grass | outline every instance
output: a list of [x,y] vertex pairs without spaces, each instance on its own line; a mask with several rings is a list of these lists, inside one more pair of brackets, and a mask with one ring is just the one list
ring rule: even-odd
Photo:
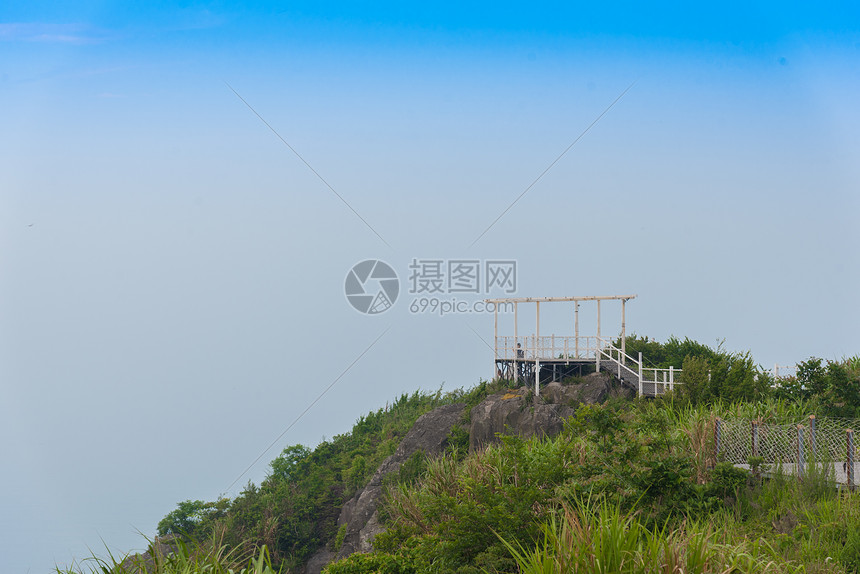
[[646,528],[634,514],[623,513],[618,505],[585,501],[571,506],[565,505],[559,515],[554,515],[542,528],[542,537],[533,549],[527,549],[516,542],[501,539],[513,556],[521,574],[551,574],[562,572],[573,574],[662,574],[784,573],[803,572],[803,565],[783,559],[775,549],[763,541],[722,544],[714,542],[712,526],[707,523],[687,523],[675,530]]
[[[419,548],[423,562],[412,561],[415,573],[540,572],[693,572],[800,572],[838,574],[860,572],[860,496],[843,496],[834,488],[831,465],[808,463],[803,478],[780,473],[781,465],[760,478],[726,463],[717,464],[713,456],[714,420],[732,407],[678,407],[655,401],[640,401],[627,405],[581,408],[562,434],[552,439],[509,439],[460,459],[445,456],[429,463],[424,474],[415,482],[395,487],[386,498],[390,530],[380,541],[380,552],[409,559],[404,547]],[[802,414],[776,401],[770,418],[794,418]],[[515,560],[505,564],[502,553]],[[488,540],[481,532],[494,531]]]
[[281,570],[277,570],[273,568],[268,548],[264,547],[249,556],[248,550],[241,547],[231,549],[215,540],[202,544],[189,544],[179,539],[175,539],[168,544],[149,540],[147,551],[141,555],[116,557],[109,550],[107,558],[102,558],[95,555],[65,569],[56,568],[56,574],[249,574],[280,574]]

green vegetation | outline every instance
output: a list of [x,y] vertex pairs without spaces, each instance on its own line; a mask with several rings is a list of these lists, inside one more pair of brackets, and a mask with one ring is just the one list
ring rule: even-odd
[[273,567],[268,551],[265,547],[256,552],[252,552],[245,545],[231,549],[216,540],[191,544],[178,540],[167,548],[151,540],[145,555],[119,559],[110,554],[107,559],[94,556],[85,560],[81,564],[65,570],[57,569],[57,574],[77,574],[81,573],[96,574],[195,574],[199,573],[216,574],[277,574],[281,572]]
[[840,361],[826,361],[813,357],[797,365],[796,376],[780,379],[778,386],[774,390],[775,395],[789,401],[817,401],[823,405],[823,412],[830,416],[839,417],[860,417],[860,356]]
[[[684,368],[675,393],[656,400],[613,400],[606,404],[580,406],[560,434],[550,439],[507,437],[480,452],[469,452],[469,410],[490,394],[506,388],[506,382],[482,382],[470,391],[404,394],[390,406],[360,418],[352,431],[310,449],[297,445],[288,447],[272,462],[269,476],[259,485],[249,484],[235,500],[183,501],[158,524],[158,536],[178,534],[188,543],[177,552],[183,568],[156,572],[268,572],[298,572],[311,554],[323,546],[336,551],[343,543],[347,527],[336,528],[341,506],[361,488],[421,415],[443,404],[466,403],[464,419],[452,430],[444,455],[430,459],[418,451],[385,481],[386,495],[378,516],[387,529],[374,540],[374,553],[353,555],[326,567],[327,574],[450,574],[562,572],[692,572],[775,572],[860,573],[860,495],[842,495],[813,466],[802,481],[790,476],[754,474],[715,459],[713,444],[715,418],[752,418],[781,423],[795,422],[813,414],[819,417],[857,416],[860,411],[860,357],[831,362],[812,358],[799,365],[797,376],[776,380],[755,365],[749,354],[730,353],[686,339],[662,343],[634,336],[625,341],[630,355],[642,351],[652,366]],[[125,572],[117,561],[94,561],[99,572]]]
[[581,502],[574,508],[564,507],[558,518],[554,515],[542,527],[542,535],[533,550],[502,541],[515,558],[520,571],[526,574],[546,574],[563,572],[573,574],[610,573],[627,574],[648,574],[658,572],[672,572],[696,574],[735,572],[751,573],[768,572],[781,573],[800,571],[800,567],[787,564],[771,547],[752,544],[723,545],[712,541],[714,533],[708,525],[692,522],[676,530],[646,528],[634,514],[623,514],[618,507],[604,503],[596,505]]
[[[459,461],[448,455],[431,461],[423,478],[412,486],[402,485],[390,491],[386,505],[390,529],[375,540],[376,553],[373,558],[354,556],[330,566],[328,574],[384,572],[432,572],[466,574],[485,572],[676,572],[673,565],[683,565],[684,572],[856,572],[860,562],[856,532],[860,526],[860,497],[841,495],[821,477],[809,476],[802,482],[793,477],[756,478],[747,471],[709,459],[714,417],[726,413],[719,407],[677,407],[670,401],[638,401],[580,408],[563,433],[549,440],[506,438],[500,443]],[[571,570],[554,570],[552,565],[564,564]],[[765,406],[775,407],[781,403],[770,401]]]
[[[271,464],[271,474],[258,486],[249,483],[222,515],[206,515],[196,528],[205,534],[215,532],[223,536],[224,543],[230,548],[247,542],[257,548],[265,546],[271,549],[273,563],[294,570],[320,547],[334,540],[338,533],[336,521],[341,506],[365,485],[381,462],[391,454],[419,416],[462,395],[455,393],[447,395],[439,393],[403,395],[388,407],[361,417],[351,432],[323,442],[312,451],[299,445],[287,447]],[[188,531],[187,535],[194,537],[194,531]]]
[[842,417],[860,417],[860,356],[837,360],[825,360],[813,357],[798,364],[795,376],[782,377],[776,382],[771,373],[756,366],[750,353],[729,353],[722,348],[722,343],[715,349],[689,339],[680,340],[674,337],[663,343],[634,335],[625,340],[627,354],[633,356],[642,351],[647,367],[667,368],[672,367],[683,369],[675,399],[695,404],[760,402],[770,396],[791,403],[806,404],[823,416]]
[[[344,532],[339,531],[336,522],[341,506],[366,484],[383,460],[392,453],[419,416],[441,405],[459,402],[475,405],[502,386],[497,383],[482,382],[469,392],[461,391],[405,394],[386,407],[361,417],[350,432],[321,443],[313,451],[301,445],[288,446],[271,462],[269,476],[259,485],[249,483],[234,500],[223,499],[215,502],[182,501],[158,525],[158,535],[179,534],[192,543],[201,544],[215,535],[225,548],[250,547],[257,550],[265,546],[270,551],[272,563],[287,570],[297,570],[317,549],[328,544],[333,550],[342,544]],[[425,471],[426,461],[424,455],[417,454],[400,467],[399,482],[412,483]],[[468,450],[468,432],[460,428],[450,438],[451,452]]]

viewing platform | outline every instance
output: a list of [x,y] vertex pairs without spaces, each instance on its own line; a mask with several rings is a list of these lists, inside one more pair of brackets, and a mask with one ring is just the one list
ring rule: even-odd
[[[598,372],[602,370],[610,372],[624,384],[633,389],[641,396],[657,396],[674,389],[680,369],[646,367],[640,352],[636,358],[626,355],[626,303],[637,295],[597,296],[489,299],[485,302],[494,304],[494,372],[496,378],[513,380],[519,382],[534,381],[535,393],[539,395],[541,384],[581,374],[583,366],[594,366]],[[573,335],[541,334],[541,303],[573,303]],[[619,301],[621,305],[621,328],[616,342],[601,334],[601,302]],[[597,308],[596,335],[580,335],[580,306],[581,302],[594,302]],[[535,305],[535,332],[529,335],[519,335],[519,321],[520,305]],[[507,309],[513,307],[514,335],[499,335],[499,307]]]

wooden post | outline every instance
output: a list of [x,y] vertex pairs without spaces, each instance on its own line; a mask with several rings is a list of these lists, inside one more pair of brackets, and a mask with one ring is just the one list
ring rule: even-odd
[[[643,365],[642,354],[641,350],[638,354],[638,363],[639,393],[641,397],[643,390]],[[656,397],[656,385],[654,386],[655,392]]]
[[[514,360],[515,370],[514,379],[518,384],[522,365],[520,359],[517,345],[518,341],[518,303],[514,301],[514,318],[515,322],[514,329]],[[521,347],[524,351],[524,347]]]
[[579,359],[579,317],[578,312],[579,302],[574,300],[575,308],[575,338],[576,358]]
[[494,305],[494,364],[493,368],[494,376],[497,370],[499,355],[498,349],[499,345],[498,336],[498,305]]
[[536,358],[540,356],[538,352],[538,348],[541,344],[540,339],[540,304],[539,300],[536,304],[536,350],[535,348],[536,354]]
[[670,365],[669,372],[669,387],[670,391],[674,391],[674,367]]
[[752,457],[758,457],[758,453],[759,425],[759,421],[753,420],[751,424],[752,428],[751,427]]
[[816,420],[815,415],[810,415],[809,420],[810,433],[811,451],[812,449],[813,463],[816,465],[819,460],[817,443]]
[[597,303],[597,337],[600,338],[601,336],[601,315],[600,311],[601,307],[601,302],[598,298]]
[[540,360],[536,358],[535,363],[535,397],[539,397],[539,388],[540,366]]
[[719,459],[720,452],[721,446],[721,441],[722,421],[718,416],[715,420],[715,461]]
[[803,478],[805,470],[805,463],[804,442],[803,437],[804,425],[797,425],[797,439],[796,437],[797,445],[797,473],[799,478]]
[[846,429],[847,455],[846,468],[848,489],[853,492],[855,488],[854,479],[854,448],[853,429]]
[[622,299],[622,318],[621,341],[621,351],[623,356],[626,355],[626,326],[625,319],[626,299]]

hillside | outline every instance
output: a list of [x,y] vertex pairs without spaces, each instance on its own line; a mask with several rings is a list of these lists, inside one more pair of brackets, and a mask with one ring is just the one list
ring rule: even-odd
[[[271,463],[269,476],[259,485],[250,484],[233,500],[182,502],[158,524],[159,537],[179,535],[193,546],[229,550],[236,565],[265,549],[273,567],[295,573],[446,572],[452,573],[558,571],[597,572],[594,560],[609,560],[610,553],[627,556],[614,572],[678,571],[666,565],[686,563],[685,572],[723,572],[728,565],[745,572],[857,572],[860,557],[860,503],[855,496],[839,497],[824,475],[811,471],[803,482],[787,476],[762,477],[720,462],[714,456],[714,422],[717,416],[795,422],[813,413],[820,417],[857,416],[860,403],[860,366],[857,358],[828,362],[813,358],[799,365],[796,377],[773,381],[745,354],[731,354],[687,340],[661,343],[633,336],[626,341],[629,349],[645,348],[660,363],[685,369],[676,393],[656,400],[636,400],[605,372],[545,385],[537,398],[530,388],[511,386],[508,381],[482,382],[470,391],[404,395],[389,406],[360,418],[351,432],[322,443],[313,451],[299,445],[288,447]],[[583,552],[594,559],[589,564],[575,562]]]

